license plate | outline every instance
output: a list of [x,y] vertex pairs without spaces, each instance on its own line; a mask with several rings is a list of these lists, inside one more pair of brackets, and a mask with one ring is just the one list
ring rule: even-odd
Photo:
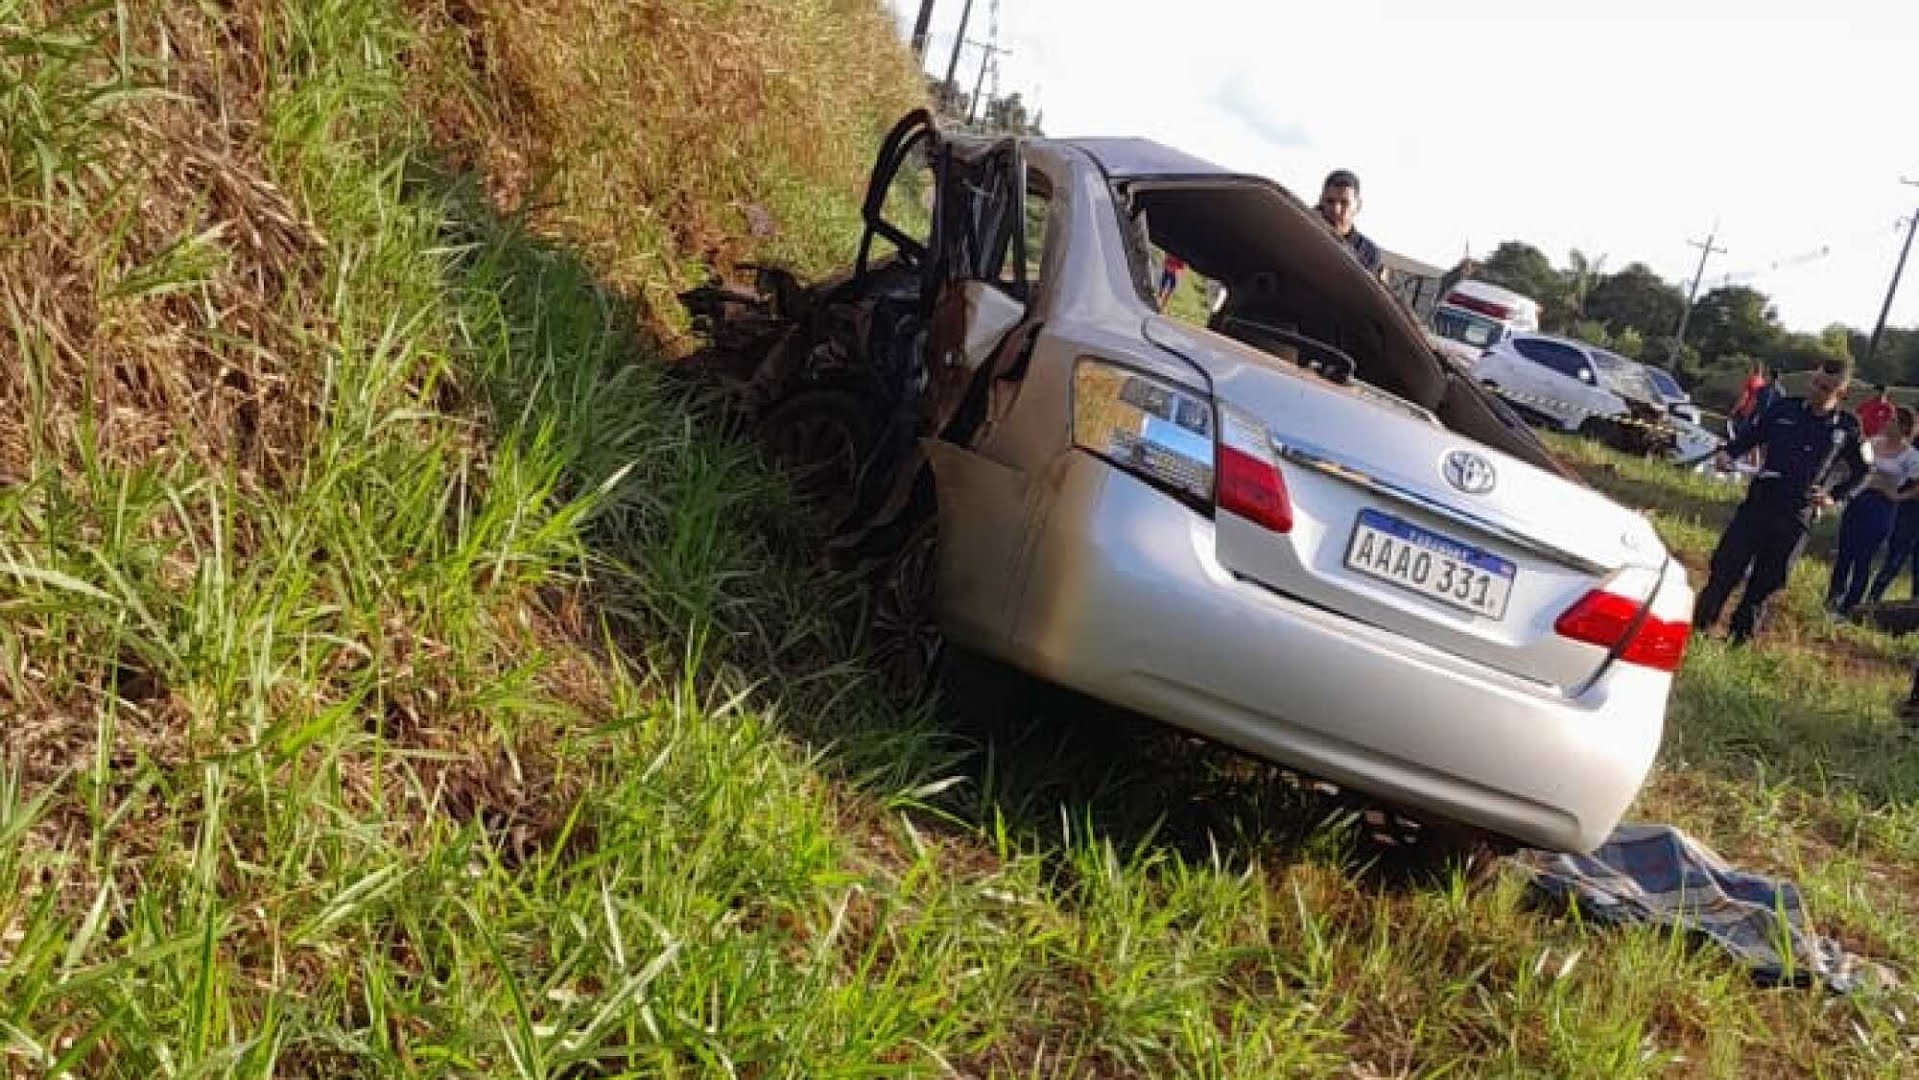
[[1512,562],[1399,519],[1367,508],[1359,513],[1344,559],[1349,569],[1461,609],[1495,619],[1503,618],[1518,570]]

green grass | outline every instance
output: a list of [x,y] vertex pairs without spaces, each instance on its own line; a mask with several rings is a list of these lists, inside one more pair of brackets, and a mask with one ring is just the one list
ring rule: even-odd
[[[962,730],[884,699],[864,663],[860,589],[812,565],[790,496],[647,346],[652,299],[685,282],[665,225],[620,248],[625,212],[671,215],[672,193],[614,212],[589,191],[611,135],[591,124],[549,148],[561,210],[503,214],[414,106],[426,70],[437,94],[461,77],[421,56],[437,29],[377,0],[317,0],[215,18],[210,9],[94,8],[55,33],[40,5],[0,5],[0,101],[93,102],[57,124],[8,124],[7,259],[29,260],[49,235],[88,273],[68,282],[11,262],[0,402],[23,418],[0,458],[0,1046],[10,1073],[97,1076],[1630,1075],[1908,1075],[1910,996],[1858,1001],[1757,990],[1721,958],[1647,931],[1598,932],[1530,910],[1514,881],[1406,885],[1367,868],[1349,820],[1233,755],[1043,697],[1028,722]],[[1820,925],[1889,962],[1919,959],[1917,771],[1889,715],[1911,647],[1811,619],[1818,565],[1808,561],[1772,645],[1743,655],[1703,642],[1683,670],[1662,769],[1636,816],[1677,821],[1749,864],[1800,878]],[[171,96],[216,74],[248,126],[234,166],[263,207],[293,206],[321,238],[252,244],[244,207],[200,197],[205,184],[125,155],[129,133],[197,106]],[[794,210],[776,240],[823,265],[844,242],[853,190],[795,154],[759,173],[733,159],[690,163]],[[1731,493],[1651,467],[1580,450],[1696,561]],[[676,17],[782,18],[781,48],[821,49],[844,5],[686,5]],[[176,38],[210,44],[204,69],[158,63],[160,19]],[[253,414],[204,394],[222,365],[249,373]],[[111,388],[96,354],[153,375],[148,396]],[[583,45],[577,97],[615,63]],[[508,109],[500,88],[473,77],[476,114]],[[244,416],[285,442],[263,449],[228,429]],[[95,295],[90,324],[56,308]]]
[[[1204,327],[1210,320],[1211,312],[1207,304],[1204,279],[1189,269],[1180,275],[1178,283],[1168,300],[1165,312],[1172,317],[1193,325]],[[1156,278],[1154,284],[1156,288],[1158,283]]]

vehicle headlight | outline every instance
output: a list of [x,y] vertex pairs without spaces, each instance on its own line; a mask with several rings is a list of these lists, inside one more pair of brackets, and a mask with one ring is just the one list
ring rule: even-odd
[[1073,436],[1075,445],[1190,500],[1211,507],[1215,478],[1215,417],[1212,402],[1203,395],[1111,363],[1082,358],[1075,368],[1073,386]]

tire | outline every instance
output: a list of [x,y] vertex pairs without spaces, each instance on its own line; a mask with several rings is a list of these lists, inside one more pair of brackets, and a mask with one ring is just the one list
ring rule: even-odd
[[910,509],[890,553],[868,571],[872,600],[865,632],[872,645],[869,655],[884,693],[895,702],[912,706],[934,696],[942,727],[970,736],[996,740],[1017,733],[1041,694],[1037,681],[1008,664],[947,643],[939,627],[937,610],[938,516],[935,498],[928,496]]
[[896,701],[913,704],[937,688],[946,646],[939,629],[935,604],[938,535],[936,515],[926,514],[912,524],[893,553],[877,567],[872,585],[873,603],[868,629],[873,641],[871,658],[885,694]]
[[792,477],[796,492],[830,524],[840,522],[855,507],[861,473],[873,451],[879,428],[877,409],[869,399],[850,390],[826,388],[801,391],[771,407],[760,421],[760,441],[774,464]]

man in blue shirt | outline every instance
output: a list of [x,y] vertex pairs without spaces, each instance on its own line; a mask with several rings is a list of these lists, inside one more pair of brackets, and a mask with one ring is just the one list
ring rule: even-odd
[[[1856,417],[1840,407],[1851,374],[1848,363],[1829,360],[1811,375],[1806,397],[1780,397],[1718,454],[1721,468],[1756,448],[1764,449],[1764,462],[1711,558],[1709,580],[1697,597],[1693,627],[1702,631],[1712,627],[1733,590],[1744,580],[1744,593],[1730,620],[1730,638],[1736,644],[1748,641],[1761,624],[1768,599],[1787,582],[1791,566],[1804,546],[1813,514],[1853,495],[1869,476],[1870,460]],[[1827,477],[1837,464],[1847,468],[1844,478],[1830,485]]]
[[1346,244],[1353,255],[1369,272],[1384,279],[1383,258],[1377,246],[1353,226],[1360,204],[1360,187],[1358,178],[1350,170],[1340,169],[1332,172],[1325,179],[1317,209],[1334,233]]

